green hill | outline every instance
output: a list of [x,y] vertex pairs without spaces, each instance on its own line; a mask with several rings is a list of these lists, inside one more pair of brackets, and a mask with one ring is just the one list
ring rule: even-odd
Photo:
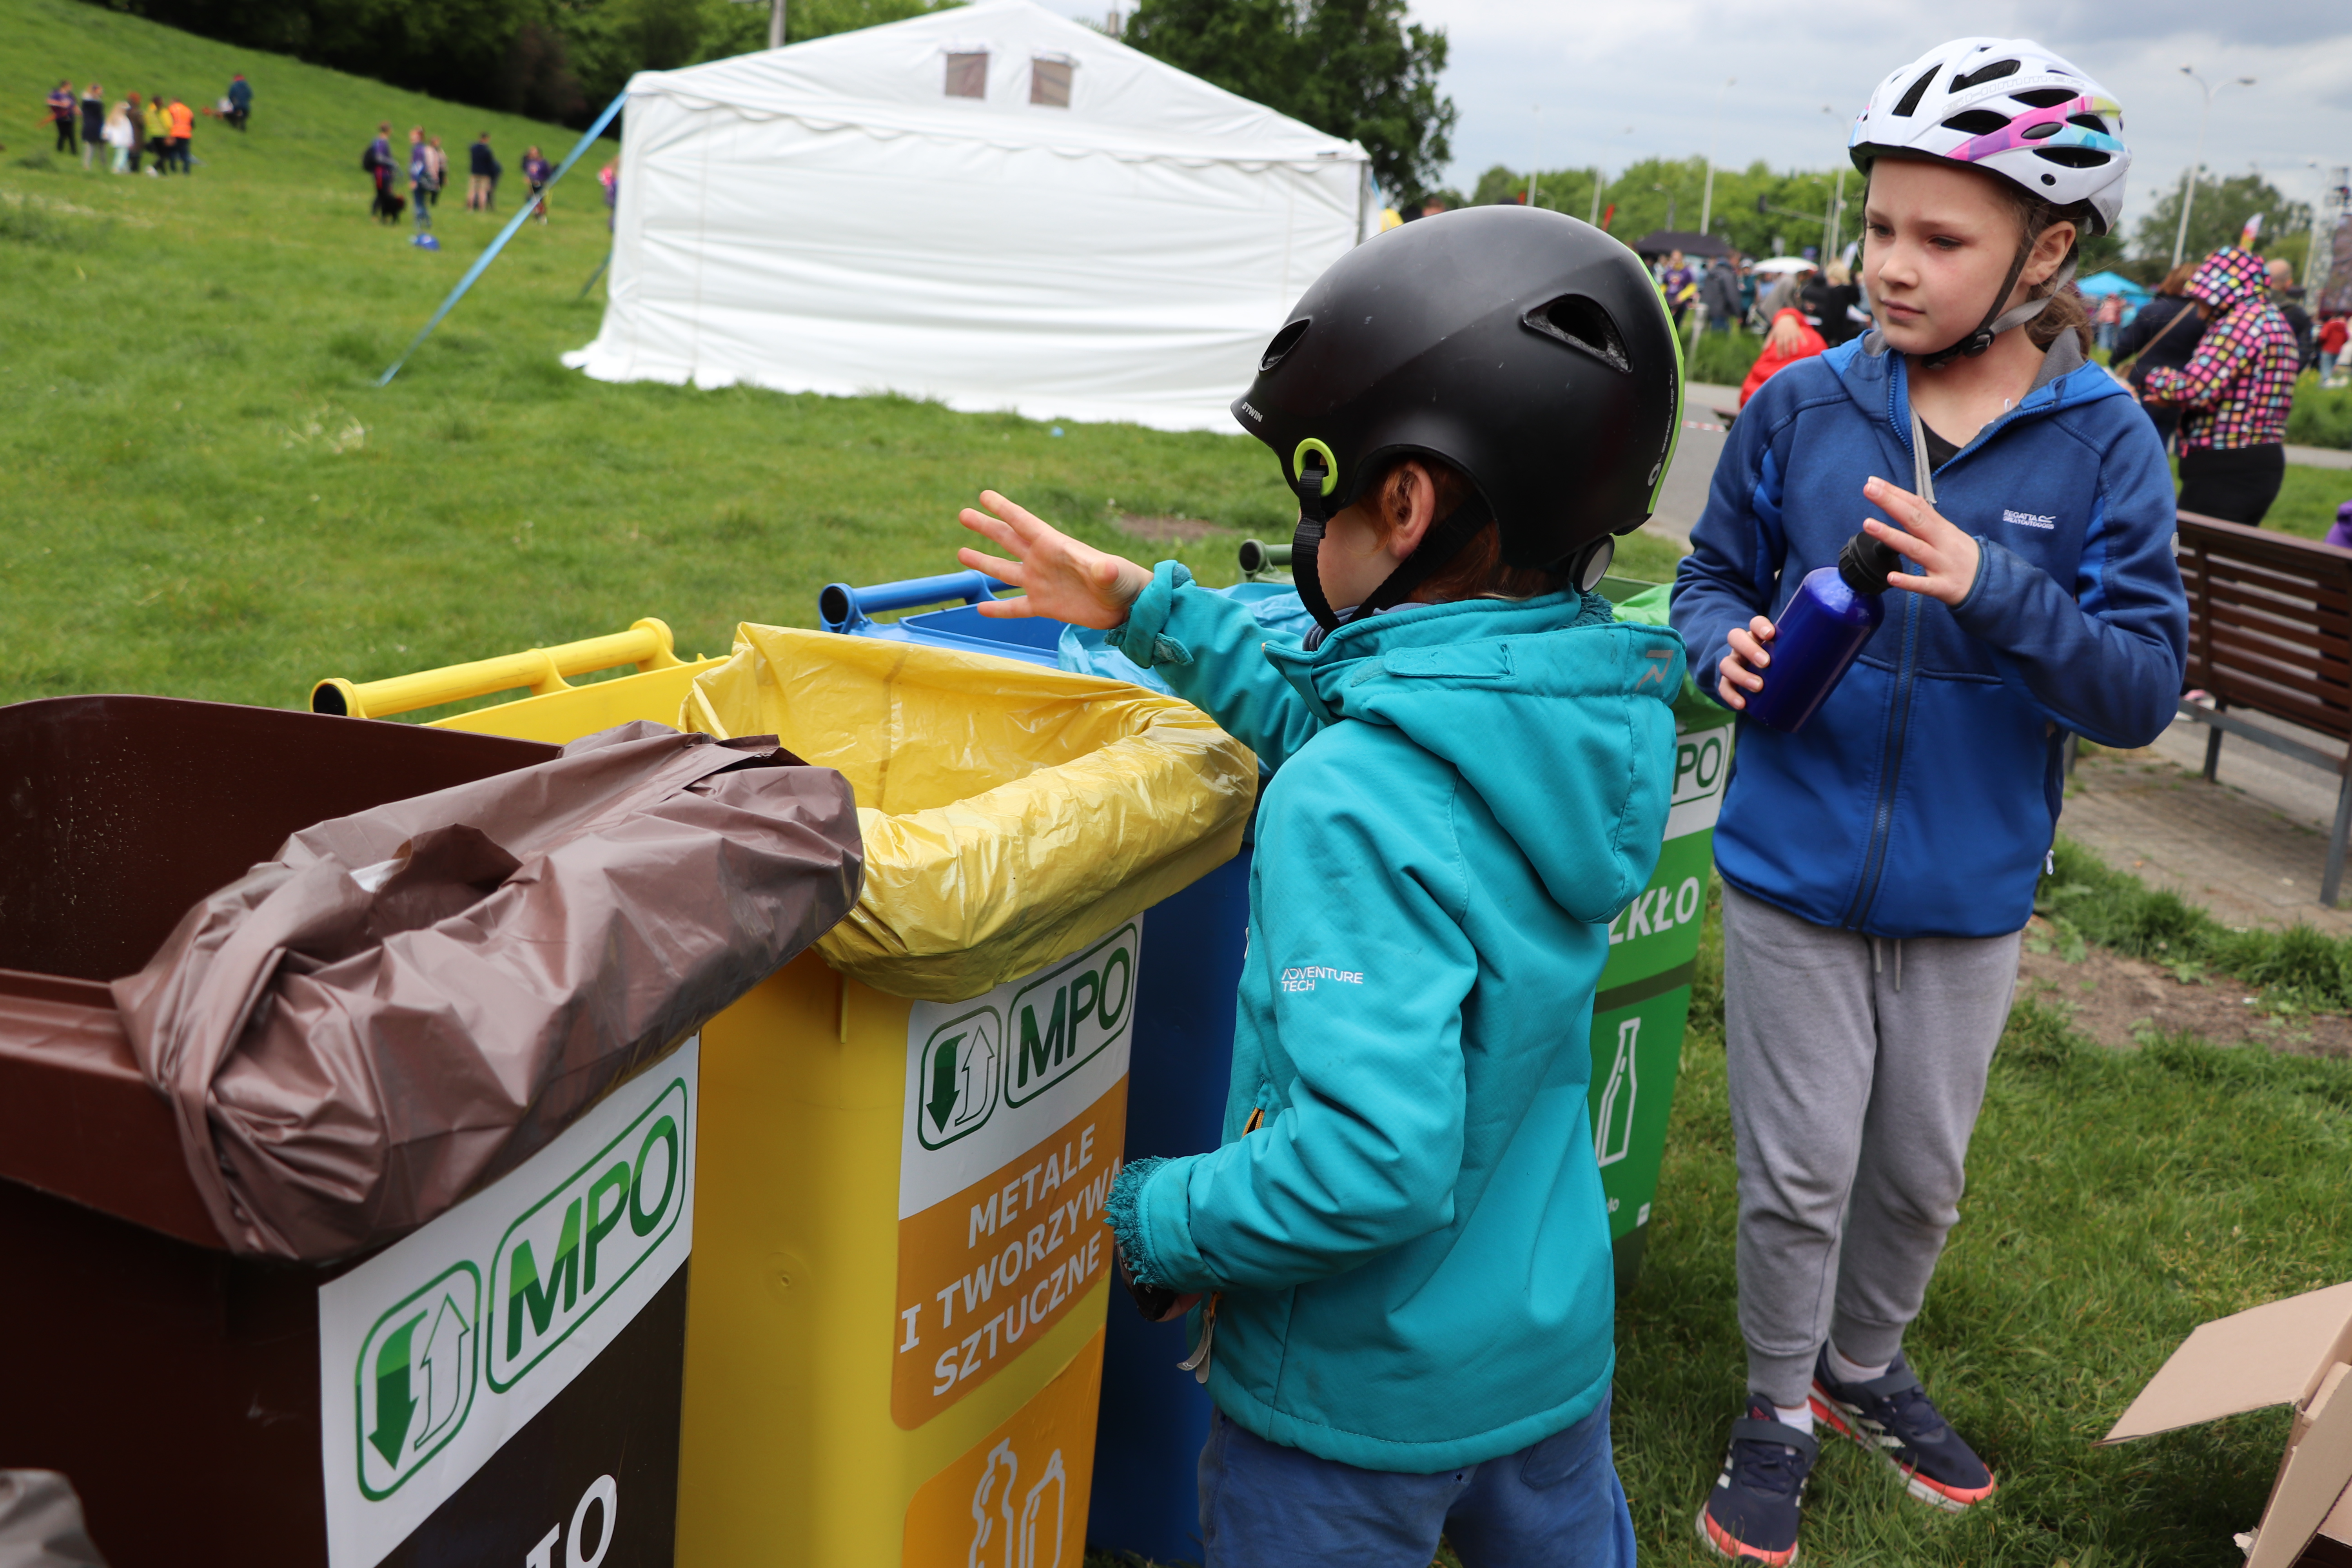
[[[552,224],[527,227],[391,389],[372,384],[512,210],[489,218],[462,211],[462,180],[439,208],[437,256],[371,220],[359,157],[377,121],[426,125],[454,154],[487,129],[510,172],[532,142],[560,158],[574,133],[221,45],[68,0],[0,0],[0,75],[16,109],[0,137],[0,593],[10,633],[0,654],[0,699],[124,689],[295,706],[321,675],[367,679],[618,629],[646,614],[668,619],[686,647],[721,652],[739,619],[811,625],[820,585],[953,569],[954,511],[988,484],[1130,553],[1152,551],[1116,531],[1119,515],[1215,520],[1187,554],[1225,582],[1241,531],[1286,531],[1286,495],[1261,447],[1237,435],[1169,435],[1115,426],[1050,427],[1009,416],[961,416],[920,402],[597,384],[557,363],[597,331],[603,298],[578,296],[609,245],[592,154],[557,191]],[[211,103],[240,68],[257,93],[249,133],[199,120],[194,178],[115,177],[50,155],[39,100],[59,78]]]

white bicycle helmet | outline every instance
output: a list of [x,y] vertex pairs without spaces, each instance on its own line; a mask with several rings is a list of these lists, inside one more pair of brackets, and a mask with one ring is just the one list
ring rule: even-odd
[[[2120,211],[2131,154],[2121,139],[2122,108],[2075,66],[2029,40],[1970,37],[1948,42],[1885,77],[1855,122],[1848,148],[1853,163],[1865,174],[1878,156],[1895,154],[1950,161],[2000,175],[2058,209],[2074,208],[2092,234],[2112,233]],[[2028,257],[2022,246],[2007,281],[1978,331],[1924,363],[1932,364],[1982,353],[1998,334],[2039,314],[2047,300],[2030,300],[2006,314],[2000,311]],[[2057,279],[2061,286],[2072,275],[2074,258],[2070,254]]]

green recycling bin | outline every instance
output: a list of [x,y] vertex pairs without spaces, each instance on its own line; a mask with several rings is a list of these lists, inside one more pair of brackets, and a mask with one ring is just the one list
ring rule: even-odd
[[[1676,706],[1676,750],[1672,800],[1662,852],[1649,884],[1609,928],[1611,949],[1593,1005],[1591,1100],[1595,1148],[1609,1210],[1618,1292],[1629,1293],[1636,1280],[1656,1196],[1706,901],[1713,830],[1728,773],[1734,734],[1734,714],[1696,694],[1687,682]],[[1601,585],[1623,618],[1661,625],[1665,622],[1666,585],[1611,577]]]

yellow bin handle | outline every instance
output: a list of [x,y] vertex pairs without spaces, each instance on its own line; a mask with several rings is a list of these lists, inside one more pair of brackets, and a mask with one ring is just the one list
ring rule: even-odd
[[380,718],[527,686],[535,697],[571,689],[565,678],[634,663],[640,673],[679,666],[671,630],[664,621],[646,616],[625,632],[369,682],[331,678],[319,681],[310,693],[310,710],[317,713],[362,718]]

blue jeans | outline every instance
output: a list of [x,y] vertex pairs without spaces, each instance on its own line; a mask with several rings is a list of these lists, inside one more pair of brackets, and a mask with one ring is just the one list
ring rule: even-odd
[[1428,1568],[1444,1534],[1468,1568],[1633,1568],[1635,1551],[1626,1498],[1613,1467],[1606,1398],[1588,1418],[1516,1453],[1459,1469],[1418,1476],[1359,1468],[1266,1441],[1215,1413],[1199,1468],[1201,1525],[1208,1568]]

